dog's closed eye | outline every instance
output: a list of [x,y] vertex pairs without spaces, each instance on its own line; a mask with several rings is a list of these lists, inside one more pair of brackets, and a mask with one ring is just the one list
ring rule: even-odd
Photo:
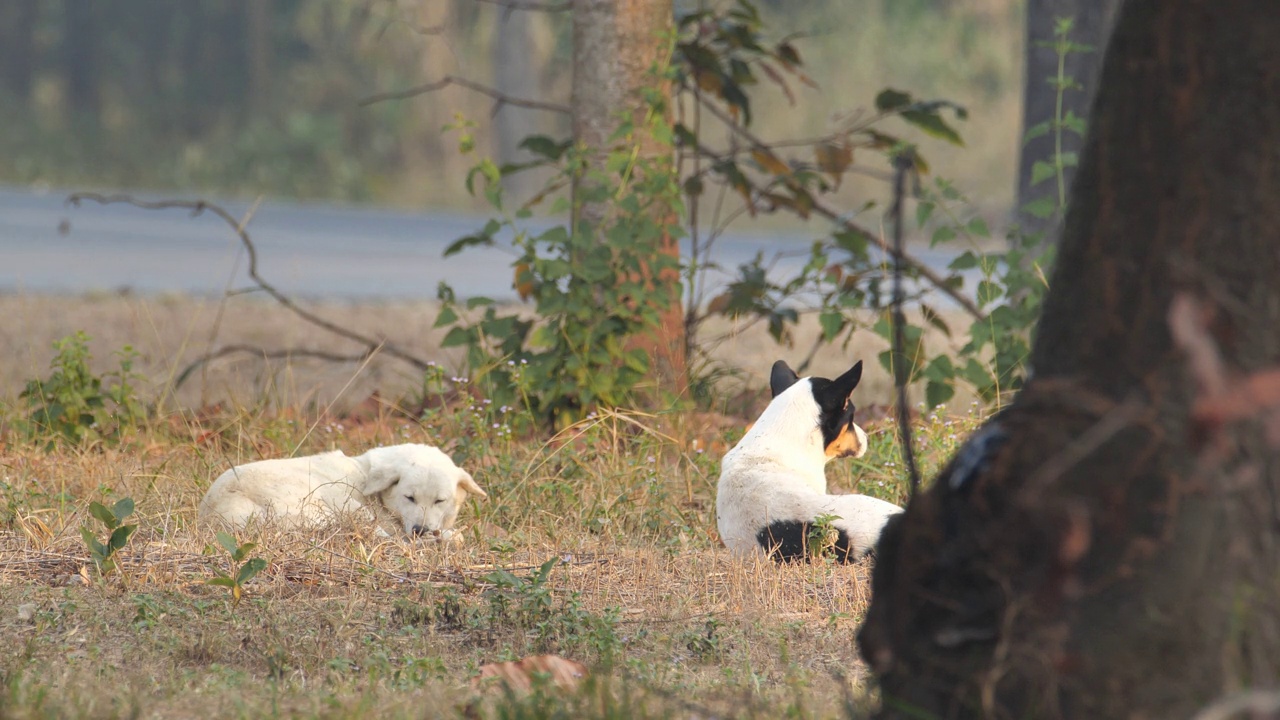
[[412,503],[416,502],[415,499],[416,498],[412,495],[407,495],[405,496],[408,501]]
[[434,504],[441,504],[445,502],[446,502],[447,498],[440,498],[436,500]]

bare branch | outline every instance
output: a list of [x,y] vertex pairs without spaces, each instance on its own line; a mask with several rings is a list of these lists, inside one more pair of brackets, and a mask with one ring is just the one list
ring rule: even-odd
[[504,104],[566,114],[571,114],[571,109],[567,105],[513,97],[492,88],[458,76],[447,75],[439,80],[403,90],[386,92],[373,95],[361,100],[359,105],[363,107],[376,103],[391,100],[406,99],[438,91],[453,84],[493,98],[495,102],[492,113],[496,114]]
[[[330,332],[363,345],[367,349],[363,357],[378,351],[385,353],[424,371],[430,367],[429,363],[385,340],[364,335],[338,325],[301,307],[258,274],[258,260],[256,248],[247,231],[236,217],[220,206],[200,200],[193,201],[179,200],[145,201],[124,194],[106,195],[94,193],[77,193],[69,196],[67,202],[77,206],[84,200],[90,200],[104,205],[122,203],[145,209],[161,209],[178,208],[190,210],[193,217],[207,211],[219,217],[236,232],[249,257],[248,275],[258,286],[280,304],[308,322]],[[295,354],[311,351],[291,351]]]
[[368,359],[374,353],[367,351],[362,353],[346,355],[317,350],[301,349],[291,349],[269,350],[255,346],[239,344],[233,344],[205,354],[190,362],[179,374],[174,382],[173,391],[178,390],[186,381],[194,371],[215,360],[235,354],[247,354],[266,360],[274,359],[307,358],[323,360],[329,362],[358,362]]

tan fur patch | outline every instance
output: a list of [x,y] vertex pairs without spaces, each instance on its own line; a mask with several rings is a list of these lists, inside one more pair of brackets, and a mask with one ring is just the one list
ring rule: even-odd
[[857,456],[864,452],[865,448],[853,424],[849,424],[844,427],[839,435],[825,448],[825,453],[828,458],[840,458]]

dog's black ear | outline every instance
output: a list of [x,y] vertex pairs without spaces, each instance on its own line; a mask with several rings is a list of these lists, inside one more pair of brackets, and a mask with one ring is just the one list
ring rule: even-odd
[[798,375],[790,368],[786,362],[782,360],[778,360],[772,367],[770,380],[771,392],[771,397],[776,397],[798,381]]
[[823,409],[830,411],[838,410],[844,407],[853,391],[860,382],[863,366],[862,361],[858,361],[851,369],[834,380],[824,384],[814,383],[815,399]]

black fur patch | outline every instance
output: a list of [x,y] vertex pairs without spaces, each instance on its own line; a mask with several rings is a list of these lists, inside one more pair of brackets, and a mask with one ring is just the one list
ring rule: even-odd
[[862,370],[862,364],[860,360],[845,374],[834,380],[814,377],[810,379],[813,396],[820,409],[819,425],[822,432],[824,447],[829,447],[853,421],[856,407],[849,401],[849,397],[860,381]]
[[[808,547],[811,523],[800,521],[775,521],[757,533],[757,542],[774,559],[781,562],[803,561],[809,559]],[[861,556],[852,547],[849,538],[845,532],[837,529],[837,538],[835,544],[828,552],[840,563],[856,562]]]

